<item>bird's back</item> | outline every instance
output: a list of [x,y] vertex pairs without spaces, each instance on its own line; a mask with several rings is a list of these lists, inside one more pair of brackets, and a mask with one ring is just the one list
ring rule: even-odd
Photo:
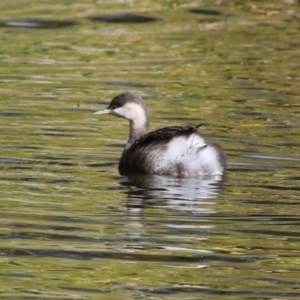
[[201,136],[197,132],[199,125],[195,127],[189,126],[182,127],[178,126],[166,127],[149,133],[136,140],[129,148],[124,150],[119,165],[119,172],[123,175],[128,175],[134,173],[163,175],[180,177],[208,175],[220,175],[224,172],[226,160],[223,150],[217,145],[211,144],[207,144]]

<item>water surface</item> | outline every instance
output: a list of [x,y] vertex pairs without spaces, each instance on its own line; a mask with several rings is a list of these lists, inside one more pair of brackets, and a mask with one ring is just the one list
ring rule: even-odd
[[[299,5],[290,1],[236,1],[229,3],[217,1],[196,2],[142,1],[117,2],[107,1],[58,1],[30,4],[26,1],[3,1],[0,5],[2,13],[0,51],[0,147],[1,229],[0,234],[1,280],[0,295],[4,299],[300,299],[299,283],[299,202],[300,198],[299,79],[300,56],[299,51]],[[134,90],[142,95],[150,109],[152,129],[170,125],[196,125],[202,122],[201,132],[209,141],[221,143],[227,154],[229,163],[226,178],[176,179],[155,177],[123,178],[117,172],[118,161],[128,134],[128,122],[109,116],[94,116],[92,112],[106,107],[112,97],[124,90]],[[120,16],[130,14],[156,20],[156,22],[120,22]],[[96,22],[96,16],[116,16],[118,22]]]

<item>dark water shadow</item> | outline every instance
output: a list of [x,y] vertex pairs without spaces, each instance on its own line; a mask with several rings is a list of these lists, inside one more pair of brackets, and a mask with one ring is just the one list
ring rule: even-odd
[[70,27],[74,26],[80,23],[72,21],[47,20],[37,19],[26,19],[24,20],[20,20],[4,21],[0,21],[0,27],[15,27],[19,28],[40,29],[54,29]]
[[[0,111],[0,116],[3,117],[15,117],[19,118],[20,117],[32,115],[33,114],[31,114],[27,112],[20,112],[12,111],[14,112],[10,111],[2,111],[1,113]],[[42,115],[38,114],[40,115],[38,116],[44,116]]]
[[111,86],[117,87],[134,88],[140,88],[151,87],[155,87],[155,85],[151,84],[147,84],[139,82],[135,82],[117,81],[111,81],[109,82],[102,82],[105,84]]
[[217,10],[210,9],[198,8],[191,8],[186,10],[186,11],[192,13],[205,15],[209,16],[218,17],[231,17],[236,16],[233,14],[224,12]]
[[122,178],[120,185],[129,187],[126,203],[128,210],[140,210],[147,207],[165,207],[179,211],[188,211],[196,213],[216,213],[211,209],[207,208],[203,208],[200,204],[209,199],[213,199],[219,196],[222,191],[224,176],[210,176],[198,178],[189,177],[187,178],[173,178],[161,176],[153,176],[146,175],[142,176],[134,176]]
[[36,162],[32,160],[31,160],[15,158],[4,157],[0,157],[0,163],[3,164],[18,164],[16,165],[23,164],[32,164]]
[[103,22],[116,23],[143,23],[156,22],[160,20],[159,18],[150,17],[141,15],[139,15],[132,13],[121,13],[123,14],[104,15],[89,17],[88,19],[92,20],[93,21]]
[[244,256],[234,257],[230,255],[222,254],[223,255],[205,254],[189,256],[183,255],[172,255],[166,256],[164,253],[162,254],[131,253],[129,254],[125,252],[98,251],[86,250],[68,250],[42,249],[14,249],[2,247],[0,249],[0,256],[13,257],[52,257],[69,259],[82,260],[105,259],[112,259],[128,261],[139,261],[166,262],[189,263],[210,262],[214,261],[247,264],[254,263],[260,261],[267,260],[258,256]]
[[[178,284],[172,287],[151,289],[143,288],[135,288],[127,287],[123,289],[128,290],[132,290],[142,292],[146,294],[153,295],[177,295],[173,297],[175,297],[184,293],[200,295],[206,295],[220,297],[224,296],[235,297],[239,296],[240,297],[247,297],[247,299],[258,299],[258,297],[266,297],[263,299],[268,299],[278,297],[299,297],[300,293],[296,291],[294,292],[283,292],[270,290],[262,291],[255,291],[248,289],[237,291],[230,289],[226,290],[211,288],[201,285],[190,285]],[[203,299],[198,296],[196,299]]]

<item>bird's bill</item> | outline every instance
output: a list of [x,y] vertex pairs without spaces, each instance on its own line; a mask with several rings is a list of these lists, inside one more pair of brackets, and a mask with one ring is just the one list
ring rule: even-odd
[[98,115],[103,114],[110,114],[111,112],[111,110],[109,109],[103,109],[105,110],[100,110],[93,113],[96,114],[100,114]]

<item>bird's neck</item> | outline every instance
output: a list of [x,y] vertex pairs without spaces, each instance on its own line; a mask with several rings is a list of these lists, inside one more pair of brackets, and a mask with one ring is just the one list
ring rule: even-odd
[[150,122],[146,121],[142,123],[140,122],[136,122],[132,120],[130,122],[130,126],[129,139],[127,143],[125,148],[128,149],[135,141],[149,132],[149,123]]

